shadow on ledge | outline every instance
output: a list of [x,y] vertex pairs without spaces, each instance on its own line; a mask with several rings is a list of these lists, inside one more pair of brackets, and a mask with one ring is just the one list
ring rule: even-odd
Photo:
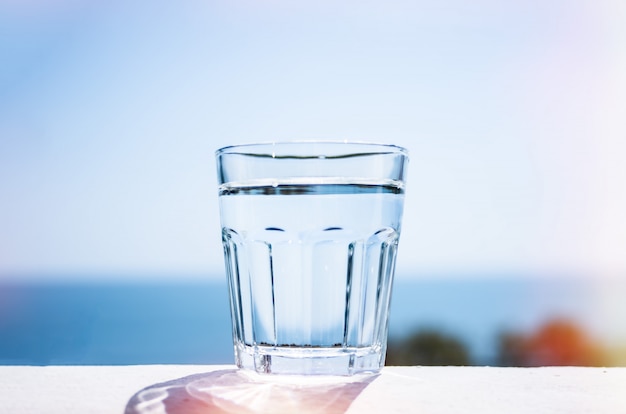
[[299,381],[299,377],[287,377],[264,379],[258,379],[233,369],[193,375],[150,386],[136,393],[127,404],[124,414],[216,414],[239,413],[243,414],[254,413],[296,413],[300,414],[321,413],[341,414],[346,412],[350,405],[376,376],[360,377],[356,379],[341,379],[329,381],[323,378],[309,377]]

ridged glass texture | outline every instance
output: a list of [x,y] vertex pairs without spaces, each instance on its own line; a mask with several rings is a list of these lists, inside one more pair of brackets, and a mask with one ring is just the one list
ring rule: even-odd
[[389,307],[402,211],[404,192],[402,183],[389,181],[339,182],[318,182],[310,184],[299,182],[269,182],[246,186],[221,186],[220,191],[220,206],[222,218],[222,235],[230,293],[234,349],[237,366],[261,373],[349,375],[365,372],[376,372],[384,365]]

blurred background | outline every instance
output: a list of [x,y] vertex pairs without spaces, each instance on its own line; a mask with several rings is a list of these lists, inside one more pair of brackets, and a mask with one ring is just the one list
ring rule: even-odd
[[0,0],[0,364],[35,364],[233,363],[217,200],[214,150],[236,143],[301,139],[345,139],[398,144],[410,150],[409,180],[390,322],[389,364],[590,365],[626,365],[626,47],[626,3],[620,0],[479,1],[288,1]]

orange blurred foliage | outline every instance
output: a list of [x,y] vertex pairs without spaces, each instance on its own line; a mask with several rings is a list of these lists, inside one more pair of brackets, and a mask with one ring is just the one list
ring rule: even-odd
[[499,345],[499,365],[508,366],[535,367],[540,366],[608,366],[607,352],[598,344],[589,338],[583,330],[570,321],[564,320],[552,320],[540,327],[537,331],[530,335],[525,335],[514,333],[505,333],[501,335]]

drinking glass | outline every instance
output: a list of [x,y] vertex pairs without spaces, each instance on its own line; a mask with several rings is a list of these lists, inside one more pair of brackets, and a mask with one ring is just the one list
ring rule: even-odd
[[408,152],[403,148],[391,145],[351,142],[300,141],[253,144],[225,147],[216,152],[222,237],[229,291],[235,361],[238,367],[264,374],[344,375],[378,372],[384,364],[387,339],[389,306],[402,217]]

